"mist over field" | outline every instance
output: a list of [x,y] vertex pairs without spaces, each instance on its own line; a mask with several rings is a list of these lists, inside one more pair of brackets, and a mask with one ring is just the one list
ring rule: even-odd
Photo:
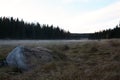
[[84,42],[93,41],[91,40],[84,39],[82,40],[0,40],[0,45],[42,45],[55,44],[67,44],[71,43]]

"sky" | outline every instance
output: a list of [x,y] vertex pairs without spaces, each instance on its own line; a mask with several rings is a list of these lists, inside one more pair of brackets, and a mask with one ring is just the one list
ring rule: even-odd
[[67,31],[69,30],[72,33],[89,33],[99,31],[106,29],[113,28],[118,24],[120,23],[120,0],[0,0],[0,16],[11,17],[22,19],[27,22],[38,22],[41,24],[47,24],[51,25],[58,26],[63,29]]

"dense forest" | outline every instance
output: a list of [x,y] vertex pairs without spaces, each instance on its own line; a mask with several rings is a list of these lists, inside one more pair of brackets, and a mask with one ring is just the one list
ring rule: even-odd
[[44,24],[42,25],[38,23],[29,23],[22,21],[24,20],[19,20],[18,18],[14,19],[13,17],[8,18],[6,17],[0,17],[0,39],[68,39],[70,35],[70,32],[69,31],[65,31],[65,30],[58,28],[60,27],[54,27],[52,24],[51,26]]
[[66,30],[61,29],[57,26],[58,27],[54,27],[53,25],[48,26],[50,25],[42,24],[42,25],[38,23],[32,23],[24,22],[23,20],[19,20],[17,17],[16,19],[12,17],[9,18],[5,17],[0,17],[0,39],[107,39],[116,38],[120,38],[120,24],[116,26],[116,27],[112,29],[108,29],[101,31],[93,33],[80,34],[78,33],[71,33],[68,31],[64,31]]
[[120,24],[118,25],[114,28],[113,29],[109,29],[98,32],[96,32],[90,35],[89,38],[92,39],[109,39],[116,38],[120,38]]

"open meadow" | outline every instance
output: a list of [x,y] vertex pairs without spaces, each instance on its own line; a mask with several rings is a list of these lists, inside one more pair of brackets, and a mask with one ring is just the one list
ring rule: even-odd
[[[65,59],[44,64],[45,65],[41,65],[34,69],[26,72],[21,73],[18,69],[5,66],[4,67],[0,67],[0,80],[120,80],[120,40],[118,39],[112,39],[110,40],[69,40],[65,40],[59,41],[61,40],[56,40],[46,41],[48,40],[43,41],[31,40],[32,41],[24,40],[20,40],[16,41],[12,40],[0,40],[0,60],[3,60],[7,56],[9,52],[17,46],[19,45],[33,47],[37,47],[41,46],[52,50],[55,53],[64,54],[67,56],[67,60]],[[62,57],[62,55],[58,55],[61,57]]]

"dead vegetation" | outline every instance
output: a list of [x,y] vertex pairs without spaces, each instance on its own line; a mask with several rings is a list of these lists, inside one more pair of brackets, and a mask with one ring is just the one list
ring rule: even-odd
[[[68,44],[53,45],[49,45],[51,44],[44,46],[52,50],[56,53],[60,55],[61,57],[65,57],[60,53],[67,55],[68,59],[69,60],[64,59],[60,61],[56,61],[49,63],[47,63],[41,67],[38,66],[38,67],[34,69],[27,72],[21,73],[16,69],[12,69],[8,67],[0,67],[0,80],[120,80],[120,40],[103,40],[99,41],[92,41]],[[0,57],[4,58],[7,54],[11,50],[15,47],[12,46],[0,46]]]

